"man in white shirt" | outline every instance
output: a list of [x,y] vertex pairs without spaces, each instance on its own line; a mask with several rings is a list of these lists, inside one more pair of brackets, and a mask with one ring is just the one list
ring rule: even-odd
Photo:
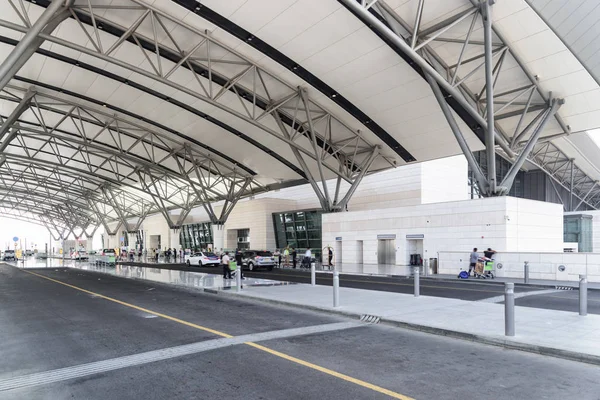
[[221,260],[221,261],[223,268],[223,279],[232,279],[231,272],[229,268],[229,264],[230,260],[228,253],[226,251]]
[[303,263],[306,268],[310,268],[312,258],[312,254],[310,248],[307,248],[306,252],[305,253]]

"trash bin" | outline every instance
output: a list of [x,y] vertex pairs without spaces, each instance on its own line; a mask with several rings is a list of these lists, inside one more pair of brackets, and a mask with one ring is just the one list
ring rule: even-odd
[[429,268],[429,272],[431,275],[434,274],[438,274],[438,259],[436,258],[430,258],[428,268]]

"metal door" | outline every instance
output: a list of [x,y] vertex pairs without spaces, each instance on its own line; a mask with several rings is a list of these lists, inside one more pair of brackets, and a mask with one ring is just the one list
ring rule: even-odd
[[385,239],[379,239],[378,242],[378,264],[395,264],[395,240]]

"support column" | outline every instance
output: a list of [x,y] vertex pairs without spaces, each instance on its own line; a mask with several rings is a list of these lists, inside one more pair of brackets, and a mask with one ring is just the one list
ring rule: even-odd
[[176,228],[174,229],[170,229],[169,234],[170,234],[169,243],[168,247],[178,250],[181,246],[180,241],[180,236],[181,228]]
[[485,75],[486,79],[486,84],[485,88],[486,94],[486,106],[487,128],[485,138],[487,161],[487,177],[490,193],[496,194],[497,189],[495,155],[496,157],[495,146],[495,129],[494,106],[494,81],[492,43],[493,39],[492,30],[492,14],[490,2],[486,0],[481,4],[484,30]]
[[570,170],[570,177],[569,204],[569,211],[573,211],[573,201],[574,197],[573,193],[574,185],[574,159],[571,159],[570,162],[571,163]]
[[108,235],[108,241],[107,239],[108,244],[107,248],[112,249],[120,247],[120,244],[118,234],[114,234],[116,235]]
[[217,252],[224,248],[225,248],[225,232],[224,225],[220,224],[212,224],[214,246],[213,251]]
[[137,251],[136,245],[137,237],[137,232],[133,231],[135,232],[128,232],[127,234],[129,246],[128,247],[129,250],[135,249]]
[[88,253],[93,250],[93,236],[90,236],[86,235],[86,244],[85,249]]

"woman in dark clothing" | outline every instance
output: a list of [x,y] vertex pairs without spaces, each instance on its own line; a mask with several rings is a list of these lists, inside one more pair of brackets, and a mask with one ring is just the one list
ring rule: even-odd
[[244,279],[242,264],[243,264],[243,255],[240,249],[237,249],[235,256],[236,263],[237,265],[237,269],[241,275],[241,279]]

